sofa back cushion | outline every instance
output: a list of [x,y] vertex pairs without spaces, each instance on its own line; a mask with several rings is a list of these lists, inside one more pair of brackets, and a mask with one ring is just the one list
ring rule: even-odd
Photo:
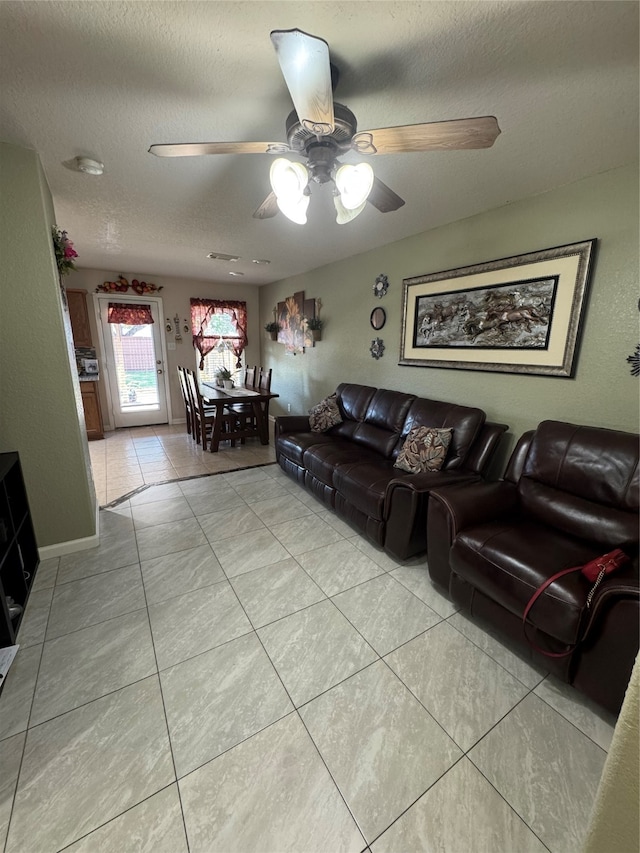
[[330,434],[352,439],[355,431],[359,423],[364,420],[369,404],[377,391],[374,387],[355,384],[343,383],[336,388],[336,397],[343,422],[332,429]]
[[547,524],[572,535],[601,544],[607,548],[630,546],[637,549],[638,537],[639,482],[638,470],[639,454],[638,436],[631,433],[546,420],[539,425],[532,440],[518,485],[520,504],[524,512]]
[[[410,430],[415,427],[424,426],[440,429],[452,428],[452,437],[442,470],[453,470],[464,467],[465,460],[485,421],[485,413],[479,409],[416,397],[410,408],[402,432],[402,441],[405,440]],[[401,441],[394,453],[396,457],[402,445]]]
[[411,405],[415,399],[414,395],[379,388],[375,393],[369,403],[364,419],[355,429],[352,438],[357,443],[369,449],[374,450],[388,459],[396,447]]

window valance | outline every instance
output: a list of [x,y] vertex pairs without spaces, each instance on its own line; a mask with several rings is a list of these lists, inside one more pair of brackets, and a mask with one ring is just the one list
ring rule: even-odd
[[149,305],[126,303],[120,303],[108,302],[108,323],[134,326],[135,325],[145,325],[154,323]]
[[[237,360],[237,366],[240,367],[242,353],[248,342],[247,335],[247,314],[246,301],[216,300],[193,298],[189,301],[191,305],[191,320],[193,339],[193,344],[200,354],[200,369],[204,369],[204,359],[208,353],[223,342],[227,342],[232,348]],[[215,322],[217,318],[226,322]]]

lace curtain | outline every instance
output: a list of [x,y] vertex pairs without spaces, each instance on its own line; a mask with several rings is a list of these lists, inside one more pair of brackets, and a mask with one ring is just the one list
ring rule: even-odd
[[[237,368],[242,366],[241,359],[242,353],[248,342],[247,335],[247,315],[246,302],[238,301],[201,299],[191,298],[191,320],[193,339],[193,344],[200,354],[200,370],[204,369],[204,359],[220,342],[225,341],[229,342],[237,359]],[[211,319],[216,314],[228,314],[236,334],[207,334],[207,328]]]
[[148,305],[127,303],[115,303],[109,302],[108,307],[108,323],[127,325],[131,326],[152,324],[154,321],[151,315],[150,307]]

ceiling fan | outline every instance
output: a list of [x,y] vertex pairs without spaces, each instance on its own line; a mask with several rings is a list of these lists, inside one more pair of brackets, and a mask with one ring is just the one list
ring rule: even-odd
[[[338,71],[330,62],[328,44],[324,39],[293,29],[272,31],[270,35],[294,108],[286,120],[286,142],[230,142],[155,144],[148,149],[150,153],[163,157],[174,157],[216,154],[292,154],[304,157],[307,165],[278,156],[271,166],[270,179],[273,190],[254,213],[254,218],[265,219],[276,215],[279,209],[294,222],[305,224],[311,184],[335,183],[334,198],[338,223],[344,224],[359,214],[368,202],[383,213],[393,211],[405,204],[404,200],[375,176],[366,158],[373,155],[436,150],[475,149],[491,147],[500,132],[496,117],[488,116],[383,128],[358,132],[356,118],[346,106],[333,101],[333,91],[338,81]],[[341,164],[337,158],[351,150],[365,156],[365,161],[357,165]]]

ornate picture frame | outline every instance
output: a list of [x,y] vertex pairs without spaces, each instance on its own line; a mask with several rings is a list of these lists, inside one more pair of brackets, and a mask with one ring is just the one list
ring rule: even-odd
[[403,283],[403,300],[400,365],[517,373],[571,378],[574,374],[576,355],[596,243],[595,239],[461,268],[405,279]]

